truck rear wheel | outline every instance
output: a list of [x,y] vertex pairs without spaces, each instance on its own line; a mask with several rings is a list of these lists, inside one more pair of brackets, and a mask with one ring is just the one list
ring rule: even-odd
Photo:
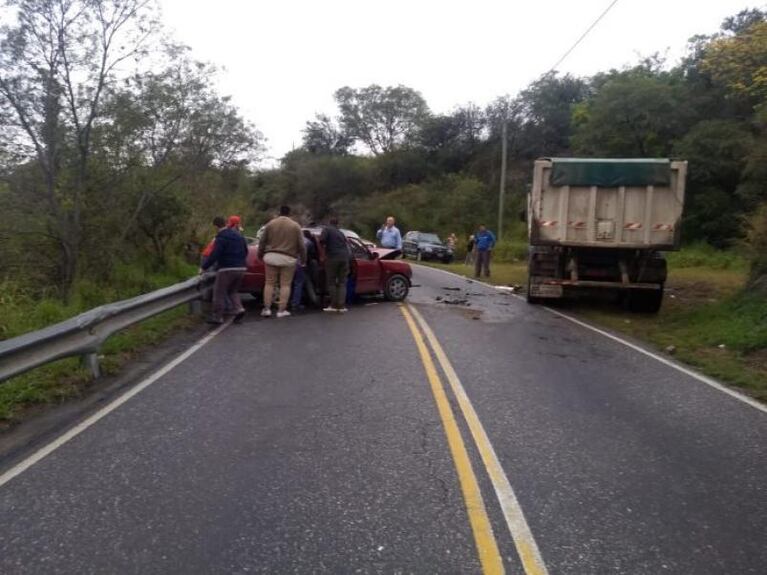
[[663,285],[657,290],[634,290],[629,293],[627,298],[629,310],[633,312],[642,313],[658,313],[662,305],[663,293]]

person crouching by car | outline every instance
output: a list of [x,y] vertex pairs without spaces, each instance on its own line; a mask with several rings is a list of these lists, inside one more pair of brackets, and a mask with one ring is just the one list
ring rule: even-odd
[[247,246],[246,239],[232,226],[220,229],[214,240],[214,246],[212,251],[200,268],[200,273],[216,266],[216,277],[213,290],[213,312],[207,323],[218,324],[223,324],[223,316],[228,298],[230,300],[235,314],[234,323],[241,322],[245,314],[239,295],[239,288],[246,270]]
[[258,247],[258,255],[265,265],[264,307],[261,313],[262,317],[270,317],[275,285],[279,280],[280,287],[277,318],[287,317],[291,315],[287,308],[290,296],[292,280],[294,276],[298,260],[305,261],[307,255],[304,240],[300,226],[290,218],[290,206],[281,206],[279,216],[271,220],[264,228]]
[[347,286],[347,278],[350,268],[350,251],[346,237],[338,228],[338,218],[331,218],[328,226],[324,227],[320,237],[320,243],[325,247],[325,268],[327,284],[327,290],[330,296],[330,304],[322,311],[342,313],[348,311],[345,305]]

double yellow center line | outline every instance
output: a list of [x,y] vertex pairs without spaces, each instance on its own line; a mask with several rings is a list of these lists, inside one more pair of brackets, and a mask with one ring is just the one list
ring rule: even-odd
[[401,305],[400,309],[410,329],[426,372],[446,434],[449,447],[454,461],[483,571],[487,574],[504,573],[504,566],[471,461],[444,387],[425,340],[428,341],[457,401],[490,479],[526,575],[549,575],[546,567],[508,479],[502,468],[490,441],[456,373],[433,332],[418,311],[408,305]]

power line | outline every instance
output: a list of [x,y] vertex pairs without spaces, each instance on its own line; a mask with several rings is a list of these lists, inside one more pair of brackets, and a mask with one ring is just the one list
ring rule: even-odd
[[613,7],[617,4],[618,0],[613,0],[611,3],[599,16],[578,39],[551,68],[546,74],[553,72],[573,51],[595,27]]

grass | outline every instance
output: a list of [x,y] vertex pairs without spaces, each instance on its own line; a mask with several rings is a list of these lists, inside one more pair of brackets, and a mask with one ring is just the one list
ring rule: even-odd
[[[569,312],[590,322],[643,341],[708,375],[741,389],[753,397],[767,402],[767,299],[744,291],[748,270],[746,260],[739,255],[725,252],[707,253],[709,248],[694,247],[671,255],[669,259],[669,273],[663,307],[658,314],[632,314],[616,304],[599,301],[578,301],[564,304]],[[492,277],[487,281],[497,285],[526,285],[526,266],[523,262],[492,263]],[[450,265],[430,264],[469,277],[473,276],[473,269],[459,263]]]
[[[495,285],[511,285],[522,286],[527,284],[527,267],[525,262],[499,263],[491,262],[491,268],[492,278],[480,278]],[[469,266],[462,263],[445,264],[436,262],[418,262],[422,264],[449,271],[472,278],[474,277],[474,269],[473,265]]]
[[[85,280],[78,283],[73,299],[68,305],[50,297],[36,298],[16,284],[7,281],[0,284],[0,339],[6,339],[59,322],[104,303],[124,299],[174,283],[191,276],[195,267],[177,263],[170,266],[170,270],[160,274],[147,274],[138,266],[117,267],[111,285],[101,285]],[[67,358],[30,371],[0,384],[0,426],[6,426],[22,417],[34,405],[57,403],[83,394],[93,382],[89,372],[82,368],[78,358]],[[177,329],[190,326],[200,320],[188,314],[185,306],[180,306],[121,331],[107,340],[101,350],[100,361],[103,374],[115,374],[140,351],[161,342]]]

